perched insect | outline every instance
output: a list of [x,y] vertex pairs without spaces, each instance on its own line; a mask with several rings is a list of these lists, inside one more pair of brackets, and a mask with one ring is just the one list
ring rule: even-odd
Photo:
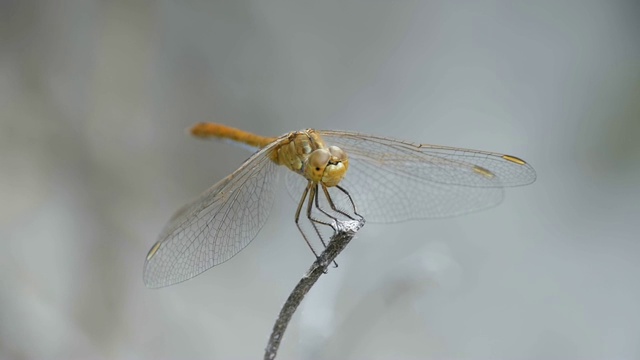
[[[523,160],[514,156],[489,152],[423,144],[414,144],[387,138],[342,131],[324,131],[310,129],[288,133],[276,138],[264,137],[216,123],[199,123],[190,130],[197,137],[213,137],[233,140],[259,149],[234,172],[200,195],[196,200],[180,209],[171,219],[147,256],[144,269],[144,283],[150,287],[161,287],[187,280],[229,259],[246,247],[265,223],[274,200],[279,167],[289,168],[287,180],[290,189],[295,189],[293,182],[302,181],[305,186],[293,191],[299,200],[294,220],[309,246],[314,251],[298,220],[306,201],[306,215],[321,239],[317,224],[331,225],[331,222],[318,219],[312,215],[314,208],[333,220],[337,218],[319,205],[319,198],[323,195],[334,214],[352,219],[363,217],[370,222],[396,222],[412,219],[445,217],[483,209],[496,205],[503,199],[504,187],[530,184],[537,178],[533,168]],[[336,190],[351,208],[348,212],[335,205]]]

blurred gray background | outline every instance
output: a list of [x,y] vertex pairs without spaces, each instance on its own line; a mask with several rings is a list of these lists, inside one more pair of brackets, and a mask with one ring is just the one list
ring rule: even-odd
[[166,221],[177,208],[234,170],[250,153],[223,142],[195,140],[183,130],[198,121],[215,121],[271,136],[304,128],[353,130],[413,141],[496,151],[522,156],[536,167],[539,180],[531,186],[509,189],[505,202],[497,208],[463,217],[385,225],[368,224],[309,295],[287,331],[279,359],[640,359],[640,40],[640,6],[637,1],[286,1],[2,0],[0,12],[0,359],[260,359],[275,317],[287,295],[314,259],[291,221],[296,207],[283,190],[269,221],[252,244],[234,259],[186,283],[158,290],[145,289],[141,276],[144,257]]

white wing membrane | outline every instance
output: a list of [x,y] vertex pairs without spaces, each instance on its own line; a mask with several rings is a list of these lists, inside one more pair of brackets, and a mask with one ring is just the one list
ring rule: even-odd
[[264,224],[273,205],[278,169],[278,165],[271,161],[268,156],[275,143],[254,154],[236,171],[206,191],[195,200],[178,211],[166,226],[158,241],[148,254],[144,269],[144,283],[150,287],[163,287],[189,279],[231,258],[250,243]]
[[[504,194],[503,187],[529,184],[535,180],[536,174],[530,165],[513,161],[501,154],[480,151],[430,145],[418,145],[385,138],[346,132],[326,131],[319,131],[328,146],[335,145],[343,149],[348,155],[350,164],[346,175],[340,184],[349,191],[359,210],[368,222],[395,222],[421,218],[434,218],[452,216],[479,210],[497,205],[502,201]],[[349,207],[342,202],[343,209]]]

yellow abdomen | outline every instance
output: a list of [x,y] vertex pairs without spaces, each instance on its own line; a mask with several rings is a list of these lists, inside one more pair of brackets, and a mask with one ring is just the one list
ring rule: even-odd
[[303,176],[308,180],[315,183],[321,182],[329,186],[336,186],[344,175],[348,166],[348,160],[346,154],[336,147],[327,148],[321,136],[313,130],[307,130],[289,133],[278,138],[265,137],[221,124],[211,123],[198,123],[190,129],[192,135],[203,138],[213,137],[234,140],[255,147],[262,148],[274,142],[278,142],[270,154],[271,160],[278,164],[282,165]]
[[255,147],[262,148],[276,140],[277,138],[265,137],[244,131],[239,129],[224,125],[215,123],[199,123],[190,128],[190,133],[195,136],[203,138],[213,137],[230,139],[239,142]]

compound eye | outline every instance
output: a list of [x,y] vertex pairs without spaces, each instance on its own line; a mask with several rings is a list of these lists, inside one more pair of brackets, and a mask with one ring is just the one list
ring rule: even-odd
[[330,157],[331,157],[330,153],[326,150],[322,149],[318,149],[313,151],[310,156],[308,165],[313,168],[314,171],[319,171],[324,169],[329,161]]
[[343,179],[345,175],[349,165],[348,158],[346,154],[343,150],[336,146],[329,146],[328,151],[331,155],[329,163],[324,171],[322,178],[322,183],[325,185],[330,187],[335,186]]
[[347,158],[347,156],[345,152],[340,148],[336,146],[330,146],[329,149],[330,154],[334,157],[338,159],[338,161],[345,161]]
[[327,165],[331,157],[329,151],[325,149],[317,149],[311,153],[308,159],[305,172],[308,179],[314,181],[320,181]]

